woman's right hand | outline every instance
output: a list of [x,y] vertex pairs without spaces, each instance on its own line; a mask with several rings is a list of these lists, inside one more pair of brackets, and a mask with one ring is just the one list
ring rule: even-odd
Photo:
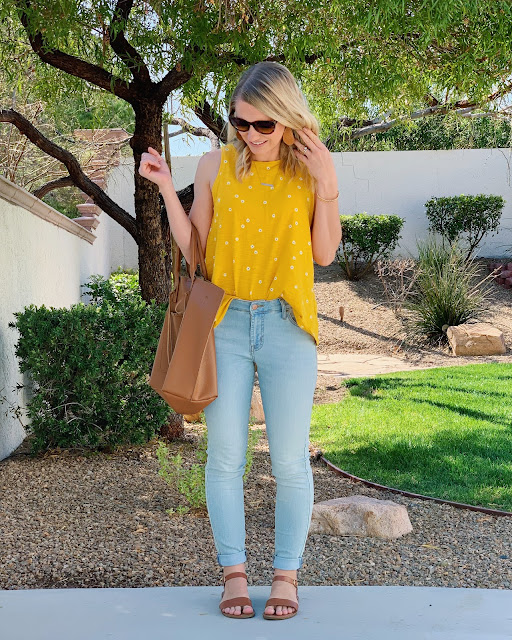
[[161,188],[167,184],[172,184],[172,180],[170,171],[165,161],[155,149],[151,147],[148,147],[148,152],[143,152],[141,158],[139,168],[139,174],[143,177],[148,179],[156,184]]

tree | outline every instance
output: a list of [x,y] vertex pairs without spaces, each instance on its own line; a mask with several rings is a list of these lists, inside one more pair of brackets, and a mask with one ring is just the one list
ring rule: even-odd
[[[72,154],[44,136],[14,109],[0,109],[0,121],[11,122],[37,146],[66,165],[71,180],[132,235],[139,247],[139,278],[144,299],[166,300],[170,270],[170,248],[166,240],[167,219],[162,213],[157,187],[137,174],[141,155],[149,145],[161,151],[163,113],[168,96],[175,93],[217,137],[226,141],[224,96],[230,94],[242,70],[260,60],[284,62],[300,81],[313,109],[318,113],[324,129],[359,126],[351,135],[364,135],[366,128],[389,127],[416,107],[429,104],[424,114],[463,108],[472,109],[497,100],[510,91],[512,8],[509,3],[490,0],[447,0],[442,3],[387,0],[336,0],[332,1],[250,0],[101,0],[93,3],[77,0],[0,0],[0,17],[6,21],[10,35],[1,47],[2,62],[15,74],[22,56],[30,56],[37,74],[36,89],[53,103],[86,84],[108,92],[132,106],[135,125],[130,143],[135,161],[135,219],[89,180]],[[187,211],[194,197],[191,185],[178,194]]]
[[493,115],[472,114],[468,116],[459,116],[452,112],[409,122],[400,123],[381,133],[375,133],[352,139],[338,139],[333,145],[335,151],[388,151],[456,149],[496,148],[510,147],[512,139],[512,123],[511,114]]

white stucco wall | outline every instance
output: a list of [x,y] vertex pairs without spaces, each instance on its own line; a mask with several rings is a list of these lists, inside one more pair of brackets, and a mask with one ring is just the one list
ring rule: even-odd
[[[23,311],[24,307],[30,305],[59,308],[66,307],[81,301],[88,303],[89,297],[82,294],[81,285],[93,274],[100,274],[107,278],[118,265],[111,255],[111,247],[115,247],[121,234],[119,226],[104,213],[100,213],[100,224],[93,234],[19,187],[0,177],[0,236],[1,240],[0,259],[0,460],[9,455],[22,441],[26,435],[22,425],[9,408],[25,407],[30,394],[28,387],[16,391],[17,384],[29,385],[30,380],[19,372],[19,364],[15,352],[15,345],[19,338],[19,331],[7,325],[15,321],[14,312]],[[21,422],[26,425],[27,421],[23,408]]]
[[[102,232],[106,242],[105,255],[108,253],[109,268],[111,273],[120,267],[138,269],[138,247],[132,236],[128,233],[114,220],[102,212],[101,217],[101,223],[97,231],[103,226]],[[122,158],[120,164],[109,171],[106,190],[107,194],[120,206],[135,218],[134,197],[134,184],[133,161]]]
[[395,214],[405,218],[398,254],[416,256],[416,239],[425,237],[428,227],[424,204],[432,197],[484,194],[502,195],[505,202],[498,235],[488,238],[481,246],[478,255],[488,257],[502,257],[506,248],[512,248],[512,194],[510,166],[511,149],[471,149],[467,150],[384,152],[348,152],[334,154],[340,189],[340,213],[353,214],[365,211],[372,214]]

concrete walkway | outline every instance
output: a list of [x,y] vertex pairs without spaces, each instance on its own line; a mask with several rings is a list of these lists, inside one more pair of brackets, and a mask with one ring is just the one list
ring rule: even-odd
[[498,590],[414,587],[379,587],[299,586],[300,609],[296,617],[283,621],[267,621],[262,618],[265,600],[269,597],[269,586],[248,587],[256,613],[254,618],[242,620],[229,619],[221,615],[218,605],[222,587],[174,587],[95,589],[49,589],[0,591],[0,637],[6,640],[172,640],[192,639],[223,640],[240,635],[246,640],[315,640],[321,638],[353,640],[509,640],[512,636],[512,591]]
[[401,359],[376,354],[360,353],[340,353],[338,354],[318,354],[318,373],[321,375],[337,376],[342,378],[357,377],[363,377],[386,373],[402,371],[415,370],[429,367],[423,367],[408,363]]

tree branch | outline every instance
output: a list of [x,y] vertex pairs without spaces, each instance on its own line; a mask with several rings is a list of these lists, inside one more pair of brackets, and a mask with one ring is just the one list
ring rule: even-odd
[[[481,103],[473,102],[466,100],[460,100],[452,104],[439,104],[437,100],[431,96],[426,96],[425,99],[431,106],[392,120],[385,121],[381,118],[377,120],[367,121],[363,121],[362,126],[352,131],[346,140],[354,140],[371,134],[384,132],[403,122],[439,114],[445,114],[449,112],[456,112],[460,115],[466,117],[470,116],[472,111],[483,106]],[[334,124],[333,128],[339,132],[344,128],[350,128],[361,121],[344,117]],[[486,97],[485,103],[491,102],[509,93],[512,89],[512,82],[510,84],[490,95]],[[336,137],[334,132],[325,140],[325,144],[330,150],[334,146]],[[484,114],[472,114],[475,115],[495,115],[490,113]],[[506,107],[503,111],[503,114],[507,111]]]
[[134,239],[138,244],[138,233],[135,219],[127,212],[118,205],[83,172],[77,159],[68,151],[60,147],[47,138],[24,117],[13,109],[0,110],[0,122],[9,122],[15,125],[19,131],[45,153],[55,158],[64,164],[68,170],[73,184],[79,188],[93,200],[95,204],[122,226]]
[[[194,73],[193,68],[188,71],[183,71],[182,62],[180,61],[157,83],[155,85],[155,93],[159,95],[162,103],[164,103],[167,98],[172,91],[180,87],[193,77]],[[194,47],[194,52],[196,53],[200,51],[198,47]]]
[[151,83],[149,71],[141,55],[126,39],[124,30],[133,6],[133,0],[119,0],[115,9],[114,9],[112,22],[107,29],[107,33],[111,47],[114,51],[123,61],[130,70],[134,79],[143,84]]
[[172,137],[179,135],[183,133],[189,133],[196,136],[200,136],[207,137],[215,148],[219,148],[219,140],[215,133],[208,128],[199,127],[195,127],[187,122],[183,119],[174,117],[170,120],[169,124],[173,125],[177,125],[181,126],[181,130],[176,132],[170,133],[169,136]]
[[214,111],[210,104],[205,100],[202,106],[200,104],[194,108],[194,112],[199,118],[222,142],[227,143],[227,134],[225,131],[225,127],[226,123],[222,117]]
[[50,48],[46,43],[43,36],[40,32],[32,33],[26,9],[31,6],[29,0],[21,0],[18,5],[20,9],[20,19],[26,32],[33,50],[42,61],[73,76],[83,79],[105,90],[130,103],[135,99],[139,97],[133,86],[125,81],[117,78],[107,71],[96,65],[87,62],[74,56],[65,53],[57,49]]
[[74,186],[74,183],[70,176],[65,176],[58,179],[49,182],[45,184],[33,192],[33,195],[38,198],[41,199],[53,190],[65,187]]

